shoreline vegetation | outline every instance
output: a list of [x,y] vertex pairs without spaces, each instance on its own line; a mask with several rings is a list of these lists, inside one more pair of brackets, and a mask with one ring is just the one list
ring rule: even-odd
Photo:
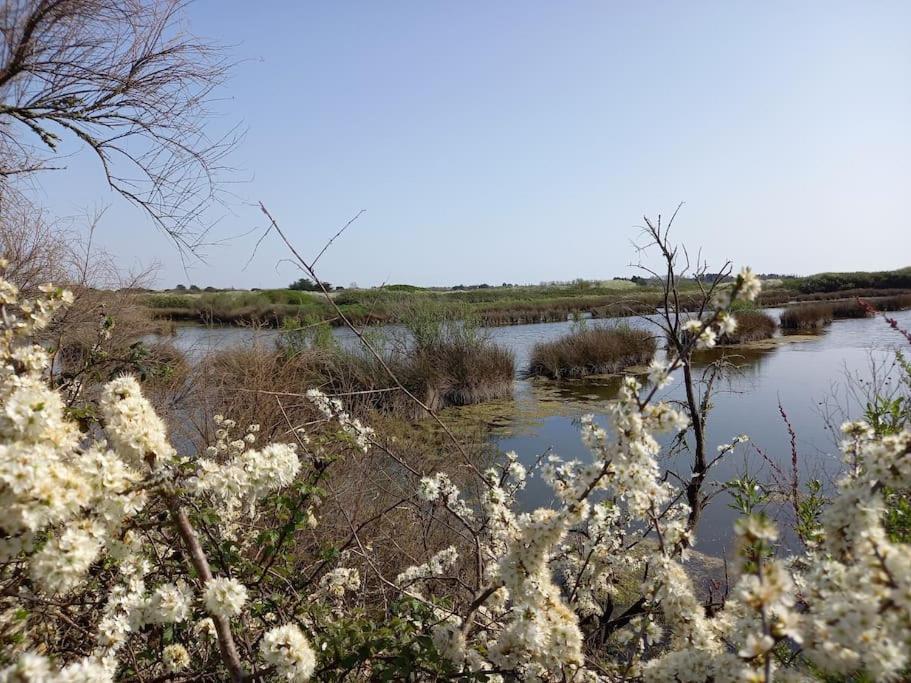
[[747,344],[772,338],[778,330],[779,324],[776,318],[765,312],[757,310],[746,310],[735,313],[737,324],[734,332],[722,334],[717,343],[722,346],[731,346]]
[[452,317],[447,310],[429,307],[411,309],[400,333],[374,333],[370,340],[380,359],[360,347],[347,349],[334,338],[328,325],[295,321],[286,327],[272,350],[247,346],[214,351],[203,362],[212,376],[223,378],[226,386],[252,387],[259,391],[291,394],[303,387],[315,387],[328,394],[345,397],[349,409],[358,414],[375,411],[409,417],[424,410],[389,380],[390,369],[408,392],[433,411],[448,407],[469,405],[512,396],[515,360],[513,352],[497,345],[472,321]]
[[815,303],[811,304],[803,304],[789,307],[781,313],[780,322],[782,329],[800,331],[817,331],[830,324],[834,318],[834,306],[830,304]]
[[[599,319],[651,314],[663,307],[663,295],[655,285],[647,281],[614,280],[602,282],[578,281],[565,285],[479,287],[475,289],[442,290],[400,285],[371,289],[351,289],[331,292],[332,300],[353,324],[360,326],[402,323],[409,310],[420,305],[439,306],[470,314],[480,325],[488,327],[563,321],[579,316]],[[321,292],[284,289],[252,291],[191,291],[143,292],[137,297],[153,317],[165,320],[221,325],[283,327],[287,320],[300,319],[316,320],[339,327],[343,322]],[[863,309],[855,302],[858,297],[868,299],[879,310],[900,310],[911,307],[911,268],[880,274],[826,274],[804,278],[777,279],[758,297],[757,306],[763,308],[827,302],[833,303],[833,318],[864,317]],[[681,310],[695,311],[703,299],[699,284],[693,280],[680,290]],[[833,283],[846,286],[833,289]]]

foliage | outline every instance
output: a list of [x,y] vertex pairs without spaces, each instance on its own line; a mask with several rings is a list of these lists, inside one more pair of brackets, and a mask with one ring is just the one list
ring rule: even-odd
[[[308,278],[302,277],[289,285],[287,289],[294,291],[301,291],[320,292],[322,289],[319,284]],[[331,291],[332,287],[330,283],[324,281],[322,284],[326,289]]]
[[822,273],[799,279],[796,283],[797,288],[803,293],[818,292],[827,292],[863,288],[880,289],[911,288],[911,267],[890,271],[864,272],[840,272]]

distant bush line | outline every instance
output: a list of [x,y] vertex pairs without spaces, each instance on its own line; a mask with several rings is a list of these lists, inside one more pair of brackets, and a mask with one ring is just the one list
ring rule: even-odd
[[[496,326],[564,321],[573,316],[589,316],[593,318],[611,318],[654,313],[663,305],[663,293],[654,286],[623,281],[619,289],[616,283],[597,284],[488,287],[453,291],[438,291],[402,284],[373,289],[350,289],[333,292],[334,301],[349,320],[358,325],[401,323],[401,310],[415,304],[432,304],[470,311],[479,323],[486,326]],[[287,318],[316,318],[334,325],[343,324],[333,308],[318,292],[284,289],[250,291],[186,292],[145,293],[141,298],[156,317],[210,324],[252,324],[281,327]],[[764,307],[844,299],[892,297],[911,294],[911,269],[884,273],[827,274],[784,280],[781,286],[763,291],[757,304]],[[696,311],[702,294],[694,283],[680,291],[679,306],[685,310]],[[836,284],[848,287],[832,289]]]

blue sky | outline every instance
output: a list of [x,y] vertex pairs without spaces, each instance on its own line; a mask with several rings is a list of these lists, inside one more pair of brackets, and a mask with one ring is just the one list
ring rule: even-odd
[[[668,213],[685,200],[675,234],[714,263],[728,259],[765,271],[794,272],[893,268],[911,264],[911,39],[911,2],[250,2],[200,0],[190,7],[188,20],[194,33],[230,45],[229,54],[242,61],[220,94],[214,128],[241,121],[249,131],[230,162],[240,170],[231,205],[214,229],[217,237],[237,236],[264,224],[252,203],[263,200],[304,254],[314,254],[342,223],[362,209],[366,212],[320,262],[322,278],[338,284],[525,282],[629,275],[642,214]],[[267,240],[250,266],[243,269],[257,237],[249,235],[212,249],[185,274],[174,248],[146,219],[105,190],[97,167],[79,155],[68,161],[71,170],[43,176],[41,199],[63,216],[108,202],[97,239],[129,265],[159,261],[159,285],[282,286],[298,277],[277,240]]]

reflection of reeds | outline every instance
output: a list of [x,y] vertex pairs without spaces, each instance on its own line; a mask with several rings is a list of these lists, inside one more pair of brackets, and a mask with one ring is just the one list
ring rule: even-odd
[[655,339],[647,332],[624,327],[586,328],[571,333],[555,341],[536,344],[532,351],[529,369],[529,374],[549,377],[554,379],[565,378],[577,378],[591,375],[617,372],[627,367],[648,362],[654,354],[656,347]]
[[793,330],[819,330],[833,321],[834,309],[832,304],[812,303],[814,304],[802,304],[788,307],[781,313],[780,322],[782,329]]

